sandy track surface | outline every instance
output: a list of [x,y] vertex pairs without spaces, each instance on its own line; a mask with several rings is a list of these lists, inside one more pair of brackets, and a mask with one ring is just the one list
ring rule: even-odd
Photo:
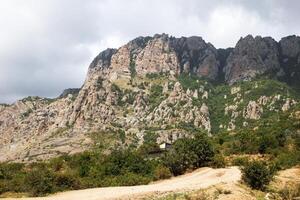
[[96,200],[119,199],[134,199],[138,196],[146,195],[156,193],[161,193],[175,191],[185,191],[199,189],[204,188],[221,183],[235,183],[241,179],[241,174],[240,170],[236,167],[231,167],[229,168],[222,168],[218,169],[204,168],[199,169],[191,173],[176,177],[170,179],[157,182],[147,185],[134,186],[114,187],[99,188],[80,190],[64,192],[58,193],[47,197],[29,198],[19,198],[17,199],[9,198],[5,200]]

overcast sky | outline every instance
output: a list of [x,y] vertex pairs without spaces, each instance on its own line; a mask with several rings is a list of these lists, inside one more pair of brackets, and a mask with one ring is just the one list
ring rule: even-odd
[[64,88],[80,87],[84,81],[88,66],[92,59],[101,51],[109,47],[119,47],[135,37],[140,36],[154,35],[156,33],[167,33],[174,36],[186,36],[197,35],[210,42],[218,48],[234,46],[239,38],[248,34],[267,36],[271,36],[278,40],[282,37],[293,34],[300,35],[299,21],[300,17],[300,1],[296,0],[200,0],[0,0],[0,102],[11,103],[16,100],[30,95],[48,97],[54,97],[60,94]]

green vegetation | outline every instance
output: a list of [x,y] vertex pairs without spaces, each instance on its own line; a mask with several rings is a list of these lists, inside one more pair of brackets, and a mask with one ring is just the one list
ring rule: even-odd
[[[192,139],[187,138],[178,140],[169,152],[164,153],[155,159],[152,159],[148,156],[153,152],[144,151],[143,146],[137,149],[114,149],[108,154],[104,154],[98,149],[92,152],[85,152],[73,155],[66,155],[56,158],[51,159],[47,162],[32,163],[27,165],[15,163],[4,163],[0,164],[0,194],[7,192],[26,193],[30,196],[41,196],[60,191],[93,187],[103,187],[110,186],[131,185],[146,184],[154,180],[169,178],[174,174],[183,174],[185,170],[208,165],[214,154],[209,138],[200,133]],[[153,141],[156,136],[149,132],[145,137],[146,142],[145,145],[154,145]]]
[[272,180],[275,173],[275,170],[265,162],[261,161],[254,161],[248,163],[242,168],[242,172],[243,174],[242,178],[251,188],[255,189],[264,190],[266,187],[270,182]]
[[182,86],[184,90],[190,89],[191,90],[199,89],[199,86],[203,86],[208,84],[210,83],[206,80],[195,75],[190,75],[185,73],[178,75],[178,80]]
[[146,74],[146,78],[154,80],[152,79],[159,79],[163,77],[166,77],[168,75],[165,73],[162,72],[158,73],[148,73]]
[[[130,185],[145,184],[157,178],[169,177],[169,173],[162,171],[161,165],[157,170],[158,162],[156,161],[147,160],[135,151],[125,150],[116,150],[108,155],[98,153],[86,152],[70,156],[62,156],[58,158],[51,159],[49,162],[43,163],[33,163],[28,165],[18,164],[2,163],[0,166],[0,193],[8,192],[27,193],[31,196],[40,196],[59,191],[75,189],[80,189],[94,187],[124,185]],[[161,173],[156,171],[160,169]]]
[[134,78],[136,75],[136,66],[135,61],[131,55],[130,59],[130,63],[129,68],[131,74],[131,78]]
[[169,167],[171,171],[174,175],[178,175],[184,173],[188,169],[200,167],[207,165],[212,159],[214,155],[213,148],[207,137],[203,134],[196,134],[194,138],[186,138],[178,139],[173,145],[172,149],[165,155],[164,160],[165,165]]
[[149,104],[150,104],[152,109],[151,110],[158,106],[162,101],[163,101],[164,97],[162,93],[163,89],[164,88],[160,85],[154,84],[156,85],[151,86],[150,91],[149,100]]
[[[145,132],[142,145],[136,148],[137,141],[134,145],[127,145],[130,138],[126,138],[125,130],[120,123],[110,123],[111,132],[95,132],[90,135],[95,144],[91,151],[68,156],[63,156],[44,162],[27,164],[9,163],[0,163],[0,194],[7,192],[26,193],[31,196],[40,196],[59,191],[95,187],[146,184],[155,180],[163,179],[182,174],[189,170],[204,166],[219,167],[224,167],[229,163],[242,167],[244,182],[255,189],[264,190],[277,170],[289,168],[300,163],[300,121],[290,114],[300,110],[300,106],[291,108],[290,112],[281,112],[283,99],[288,97],[298,99],[298,94],[284,83],[272,80],[258,79],[254,81],[238,83],[234,85],[240,88],[239,99],[236,94],[231,94],[231,86],[225,85],[214,85],[198,77],[181,74],[178,79],[184,89],[209,91],[209,99],[196,98],[192,99],[193,106],[199,107],[204,103],[208,104],[212,129],[212,137],[208,137],[206,132],[191,123],[177,121],[173,124],[168,124],[163,128],[157,125],[151,126],[147,124],[137,127]],[[151,111],[159,105],[166,97],[163,93],[162,82],[166,75],[162,73],[146,74],[147,82],[142,82],[138,87],[149,92],[148,103]],[[251,120],[242,118],[243,109],[251,99],[256,101],[260,96],[271,96],[280,95],[281,99],[273,105],[278,112],[269,110],[266,106],[263,106],[264,111],[259,120]],[[186,132],[190,137],[178,139],[168,151],[161,151],[157,143],[158,133],[161,129],[168,130],[174,129]],[[111,89],[118,96],[117,105],[126,108],[127,115],[133,103],[137,92],[133,90],[123,90],[116,84],[112,84]],[[238,126],[233,132],[219,126],[228,124],[231,119],[231,113],[225,116],[224,111],[227,105],[237,105],[237,111],[241,113],[234,123]],[[53,135],[63,135],[72,125],[64,129],[58,129]],[[131,60],[130,67],[131,74],[133,78],[135,73],[135,63]],[[187,101],[181,101],[177,104],[181,107],[186,105]],[[103,80],[99,79],[97,83],[101,89]],[[259,157],[258,161],[251,161],[254,156]],[[247,122],[247,126],[243,128],[242,122]],[[31,111],[27,112],[24,117],[28,116]],[[287,195],[286,191],[282,191],[283,195]],[[227,158],[233,158],[230,163]],[[162,79],[159,83],[156,79]],[[175,83],[170,81],[170,85]],[[170,107],[174,106],[171,102]]]

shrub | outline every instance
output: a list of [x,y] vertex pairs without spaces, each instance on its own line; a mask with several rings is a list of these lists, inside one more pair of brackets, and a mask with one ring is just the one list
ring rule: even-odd
[[258,151],[260,152],[258,153],[266,153],[269,148],[272,149],[274,149],[278,147],[279,145],[279,141],[278,143],[279,138],[275,138],[275,136],[267,134],[264,135],[260,138]]
[[7,183],[0,181],[0,195],[10,190],[8,188],[7,186]]
[[138,150],[140,154],[144,155],[153,154],[160,153],[161,151],[161,149],[160,149],[158,144],[153,142],[151,143],[145,143],[140,146]]
[[[190,164],[188,160],[187,159],[185,163],[185,157],[189,155],[184,156],[184,157],[177,153],[177,151],[173,149],[171,149],[168,153],[164,155],[163,159],[164,165],[166,165],[171,171],[174,175],[179,175],[185,172],[185,171],[189,166],[190,168]],[[191,155],[188,156],[191,157]]]
[[300,160],[300,152],[298,151],[294,151],[296,152],[287,152],[281,153],[276,157],[275,162],[277,168],[280,169],[284,169],[295,166],[295,165],[299,164]]
[[168,168],[163,165],[159,165],[155,168],[154,172],[154,176],[156,180],[162,179],[166,179],[172,177],[172,174],[169,168]]
[[200,134],[196,134],[191,145],[193,150],[197,156],[196,168],[197,167],[201,167],[207,165],[207,163],[211,161],[214,155],[213,147],[206,134],[207,133],[198,133]]
[[238,158],[234,158],[232,161],[232,165],[237,166],[244,166],[248,163],[248,159],[245,157],[236,157]]
[[3,163],[1,164],[0,165],[0,181],[1,179],[5,179],[9,180],[11,179],[23,169],[24,165],[25,164],[15,163]]
[[57,174],[54,179],[54,184],[56,188],[56,190],[61,191],[68,189],[77,189],[79,188],[79,184],[75,177],[70,174]]
[[169,167],[173,174],[176,175],[182,174],[186,170],[189,168],[201,167],[207,165],[208,162],[212,160],[214,153],[212,146],[208,139],[208,137],[203,134],[196,134],[194,138],[186,138],[178,139],[173,145],[170,151],[165,154],[164,160],[164,164]]
[[109,157],[107,159],[104,164],[105,166],[105,174],[108,175],[113,175],[115,176],[122,175],[128,172],[145,175],[150,173],[151,171],[151,166],[150,162],[145,160],[142,156],[135,152],[133,152],[129,150],[125,150],[121,151],[122,150],[116,150],[118,151],[113,151]]
[[212,166],[216,168],[222,168],[226,166],[226,162],[225,159],[222,154],[218,154],[214,156],[212,162]]
[[25,180],[28,185],[30,192],[35,196],[39,196],[51,193],[54,191],[54,175],[52,172],[45,168],[41,169],[35,169],[31,171],[27,174],[26,180]]
[[251,188],[260,190],[264,190],[269,183],[272,179],[274,175],[274,171],[275,172],[272,167],[268,166],[266,162],[260,161],[252,161],[254,162],[250,162],[243,167],[242,170],[242,178],[244,181],[244,182],[248,184]]
[[121,176],[117,176],[116,178],[117,182],[116,180],[117,185],[130,186],[145,184],[149,183],[151,180],[150,178],[145,176],[129,172]]

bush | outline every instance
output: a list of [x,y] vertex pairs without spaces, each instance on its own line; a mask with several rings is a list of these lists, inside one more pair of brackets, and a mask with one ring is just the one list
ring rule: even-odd
[[294,166],[298,164],[299,164],[300,160],[300,152],[298,151],[294,151],[296,152],[285,152],[281,153],[276,157],[275,162],[277,168],[280,169],[286,169]]
[[[260,138],[259,145],[258,149],[259,153],[263,154],[267,152],[268,149],[273,149],[278,148],[279,144],[279,142],[277,142],[282,140],[280,138],[276,138],[274,135],[266,134],[264,135]],[[284,141],[283,142],[284,144]]]
[[248,159],[245,157],[236,157],[238,158],[234,158],[232,161],[232,165],[237,166],[244,166],[248,163]]
[[244,181],[244,182],[248,184],[251,188],[260,190],[264,190],[269,183],[272,179],[275,173],[274,169],[272,167],[268,166],[266,162],[260,161],[252,161],[254,162],[250,162],[243,167],[242,170],[242,178]]
[[79,188],[79,184],[75,177],[70,174],[57,174],[54,179],[54,184],[56,188],[56,190],[61,191],[68,189],[77,189]]
[[208,139],[208,137],[203,134],[196,134],[194,138],[186,138],[178,139],[173,145],[170,151],[165,155],[164,160],[164,164],[171,170],[174,175],[178,175],[184,173],[186,169],[200,167],[207,165],[212,159],[214,155],[214,150],[213,152],[212,146]]
[[[93,187],[95,187],[129,185],[146,184],[156,179],[167,178],[171,176],[170,170],[161,164],[159,167],[159,162],[155,159],[146,159],[147,155],[141,154],[141,150],[116,150],[107,155],[97,152],[84,152],[69,156],[67,155],[51,159],[47,162],[30,163],[26,165],[13,163],[0,163],[0,194],[6,192],[25,192],[33,196],[43,196],[54,192],[75,189]],[[152,140],[150,140],[149,146],[153,145]],[[152,147],[157,148],[157,145]]]
[[11,179],[23,169],[24,165],[25,164],[15,163],[4,163],[0,164],[0,180],[3,179],[9,180]]
[[218,154],[213,157],[212,166],[216,168],[222,168],[226,166],[226,162],[225,159],[222,154]]
[[51,193],[54,191],[54,175],[52,172],[45,168],[41,169],[42,168],[38,169],[35,169],[29,172],[26,178],[25,182],[28,184],[29,190],[34,196],[39,196]]
[[156,143],[145,143],[141,145],[138,150],[140,153],[140,154],[144,155],[153,154],[160,153],[161,151],[161,149],[160,149],[158,144]]
[[151,180],[151,178],[141,175],[129,172],[121,176],[117,176],[116,179],[116,181],[117,185],[128,186],[140,185],[149,183]]
[[156,180],[162,179],[166,179],[172,177],[172,174],[169,168],[168,168],[163,165],[159,165],[155,168],[154,172],[154,176]]

